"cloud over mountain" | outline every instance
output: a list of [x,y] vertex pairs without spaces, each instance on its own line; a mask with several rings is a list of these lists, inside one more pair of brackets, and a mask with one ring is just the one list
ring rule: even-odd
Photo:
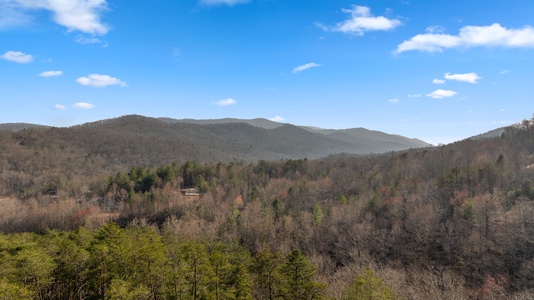
[[365,6],[352,5],[350,9],[342,9],[343,12],[349,14],[350,18],[333,26],[327,26],[320,23],[316,23],[319,27],[326,31],[340,32],[345,33],[359,35],[364,35],[368,31],[385,31],[390,30],[398,26],[402,25],[402,21],[395,19],[390,19],[383,16],[373,16],[369,7]]
[[108,5],[107,0],[16,0],[4,0],[0,2],[0,8],[9,8],[7,18],[13,22],[17,21],[12,16],[21,16],[29,20],[32,18],[27,16],[31,10],[46,10],[52,12],[54,22],[65,27],[70,31],[78,31],[89,34],[96,35],[104,35],[109,31],[109,27],[101,22],[101,14],[108,9]]
[[457,92],[450,90],[448,90],[438,89],[426,95],[426,96],[431,98],[438,99],[447,98],[455,96],[457,93]]
[[119,79],[115,77],[112,77],[108,75],[92,74],[91,74],[86,77],[80,77],[76,79],[76,83],[77,82],[82,85],[86,86],[99,87],[104,87],[112,85],[117,85],[123,87],[127,86],[127,84]]
[[215,105],[220,106],[229,106],[237,104],[237,101],[231,98],[227,98],[229,99],[225,99],[215,102]]
[[451,80],[465,82],[474,84],[478,83],[478,80],[482,78],[475,73],[473,71],[472,73],[458,74],[445,73],[444,77],[446,78],[444,79]]
[[49,78],[50,77],[57,77],[62,75],[63,73],[62,71],[58,71],[53,70],[49,71],[46,71],[39,74],[38,76],[41,77]]
[[314,67],[318,67],[322,65],[313,62],[312,63],[308,63],[294,68],[292,71],[293,74],[295,74],[303,71]]
[[91,109],[95,107],[95,105],[89,103],[83,102],[78,102],[73,105],[74,108],[83,109]]
[[32,55],[17,51],[7,51],[7,52],[0,56],[0,58],[1,58],[5,60],[14,62],[19,63],[28,63],[34,60]]
[[492,47],[517,48],[534,48],[534,28],[528,26],[518,29],[509,29],[497,23],[487,26],[466,26],[460,29],[459,35],[453,35],[441,33],[433,33],[419,34],[404,42],[398,45],[394,53],[397,54],[408,51],[437,52],[441,52],[445,49],[452,48]]

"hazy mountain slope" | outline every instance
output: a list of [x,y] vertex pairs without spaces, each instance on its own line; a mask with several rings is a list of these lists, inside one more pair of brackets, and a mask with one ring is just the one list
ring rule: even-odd
[[139,116],[127,116],[119,118],[94,122],[68,128],[49,128],[30,129],[16,133],[4,132],[0,138],[0,144],[5,150],[0,157],[13,166],[5,166],[9,169],[22,169],[29,174],[40,169],[55,169],[59,165],[63,165],[77,173],[92,169],[114,170],[135,165],[151,166],[177,161],[182,162],[189,160],[208,161],[247,161],[312,158],[317,158],[340,152],[353,152],[350,144],[335,140],[323,135],[311,133],[291,125],[285,125],[276,129],[266,129],[243,123],[234,123],[211,125],[201,125],[179,122],[171,124],[156,119]]
[[194,131],[190,133],[199,141],[202,141],[205,146],[217,151],[224,152],[246,160],[252,160],[265,159],[263,160],[298,158],[317,158],[335,153],[350,151],[350,144],[340,142],[327,137],[313,134],[300,129],[291,125],[287,125],[274,129],[266,129],[253,126],[243,123],[227,123],[229,124],[205,125],[181,124],[172,124],[177,131],[183,132],[185,127]]
[[[362,128],[343,129],[343,130],[324,129],[306,126],[298,126],[298,128],[314,133],[326,135],[335,140],[343,142],[345,145],[340,148],[341,152],[358,153],[377,153],[414,148],[432,146],[423,141],[416,139],[411,139],[398,135],[394,135]],[[264,119],[255,119],[249,120],[232,118],[204,120],[184,119],[178,120],[166,118],[159,118],[168,123],[182,123],[201,124],[201,125],[212,124],[245,123],[257,127],[268,129],[282,128],[283,124]],[[353,146],[346,149],[347,143]]]
[[[413,148],[413,144],[403,144],[397,141],[410,141],[404,138],[371,131],[349,130],[318,133],[288,124],[281,124],[262,119],[247,120],[240,122],[236,119],[208,120],[206,124],[196,124],[183,121],[165,120],[133,115],[118,118],[98,121],[67,128],[52,128],[40,127],[12,133],[7,131],[1,132],[0,145],[4,150],[0,158],[12,166],[5,165],[9,169],[23,169],[29,174],[44,169],[55,169],[62,164],[77,174],[99,169],[112,171],[125,167],[136,165],[150,166],[173,162],[183,162],[189,160],[206,161],[246,161],[292,159],[313,159],[339,153],[365,154]],[[391,136],[397,139],[392,141]],[[275,127],[270,129],[264,127]]]
[[506,127],[501,127],[503,128],[499,128],[474,136],[469,138],[469,139],[476,140],[489,139],[487,138],[499,137],[506,131]]
[[25,123],[3,123],[5,124],[0,124],[0,131],[8,131],[15,132],[20,131],[25,129],[40,128],[49,128],[49,126]]
[[300,127],[311,132],[319,133],[330,137],[334,139],[352,144],[359,153],[377,153],[390,151],[401,150],[412,148],[427,147],[432,145],[417,139],[412,139],[397,135],[388,134],[383,132],[365,129],[366,128],[357,128],[337,130],[329,129],[322,129],[314,127]]
[[170,124],[179,123],[187,123],[201,125],[227,124],[232,123],[245,123],[253,126],[262,128],[267,129],[272,129],[280,127],[285,124],[278,123],[263,118],[249,119],[239,119],[233,118],[213,119],[204,120],[188,119],[181,119],[161,118],[158,119]]

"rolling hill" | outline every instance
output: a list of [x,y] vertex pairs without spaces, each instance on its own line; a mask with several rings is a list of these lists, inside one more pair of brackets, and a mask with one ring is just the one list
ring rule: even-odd
[[[31,142],[23,142],[28,147],[32,146],[43,148],[43,144],[51,145],[59,144],[87,155],[105,155],[111,162],[129,165],[134,164],[145,165],[188,160],[211,161],[230,161],[241,160],[248,161],[309,158],[313,159],[340,153],[363,154],[384,152],[430,146],[422,141],[360,128],[341,130],[328,130],[277,123],[264,119],[242,120],[238,119],[196,120],[189,119],[179,120],[164,118],[158,119],[134,115],[88,123],[67,128],[52,128],[35,125],[16,126],[5,124],[0,127],[10,131],[16,131],[19,139],[32,136]],[[21,127],[33,130],[20,131]]]

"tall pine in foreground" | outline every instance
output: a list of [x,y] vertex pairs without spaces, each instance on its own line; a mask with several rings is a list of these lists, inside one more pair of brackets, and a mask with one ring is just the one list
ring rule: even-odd
[[262,300],[268,300],[281,299],[280,287],[283,280],[280,272],[284,259],[283,255],[279,252],[272,252],[269,250],[263,250],[258,253],[253,266],[256,276],[255,298]]
[[323,299],[323,296],[325,287],[320,283],[313,281],[313,276],[315,275],[316,271],[315,267],[310,263],[300,250],[294,250],[287,256],[287,261],[281,268],[281,273],[283,278],[282,293],[284,299],[300,300]]

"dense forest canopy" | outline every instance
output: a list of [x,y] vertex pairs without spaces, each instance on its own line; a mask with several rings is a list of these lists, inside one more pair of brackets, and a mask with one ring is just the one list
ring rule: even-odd
[[[534,119],[505,129],[500,137],[463,141],[436,147],[362,156],[338,155],[316,160],[301,159],[249,162],[202,162],[193,160],[131,166],[107,160],[105,154],[80,158],[73,155],[77,150],[62,144],[52,144],[20,153],[27,161],[3,155],[1,159],[0,266],[0,296],[5,298],[34,299],[320,299],[528,299],[534,296]],[[14,133],[0,135],[1,147],[16,147],[36,141],[31,134],[21,135],[17,143],[9,145]],[[154,144],[141,146],[157,150],[157,139]]]

